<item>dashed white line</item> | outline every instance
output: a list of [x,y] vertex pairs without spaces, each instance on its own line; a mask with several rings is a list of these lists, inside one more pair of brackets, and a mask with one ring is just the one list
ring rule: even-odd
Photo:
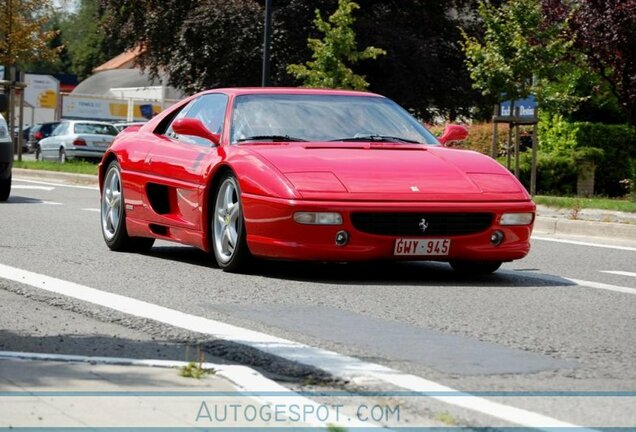
[[49,201],[41,201],[40,204],[51,205],[56,205],[60,206],[65,204],[57,202]]
[[[253,347],[267,353],[327,371],[337,377],[359,381],[373,380],[392,384],[408,390],[420,392],[459,392],[454,389],[429,380],[380,365],[274,336],[221,322],[189,314],[125,296],[99,290],[71,282],[0,264],[0,277],[37,288],[113,309],[128,314],[161,322],[173,326],[213,336],[219,339],[227,340]],[[471,395],[461,396],[433,396],[431,398],[521,426],[536,428],[581,428],[554,418]]]
[[96,186],[92,186],[72,185],[68,184],[60,183],[49,182],[36,180],[26,179],[18,177],[14,177],[14,181],[36,184],[46,185],[58,187],[74,188],[79,189],[96,190],[100,189]]
[[98,208],[83,208],[80,210],[85,211],[94,212],[98,212],[98,213],[102,211]]
[[636,288],[626,287],[608,284],[599,282],[583,280],[561,276],[557,276],[542,274],[532,273],[524,271],[519,271],[499,270],[498,273],[505,274],[513,276],[517,276],[521,275],[528,278],[540,280],[553,283],[557,285],[563,285],[568,282],[574,285],[590,288],[599,289],[629,294],[636,295]]
[[622,271],[613,271],[607,270],[605,271],[599,271],[602,273],[612,274],[631,277],[636,277],[636,273],[632,272]]
[[613,249],[619,250],[632,251],[636,251],[636,247],[623,246],[615,245],[610,245],[595,243],[572,240],[561,239],[557,238],[553,238],[538,236],[532,236],[532,240],[537,240],[542,241],[562,243],[593,247]]
[[12,187],[13,190],[36,190],[51,191],[55,189],[55,187],[47,186],[27,185],[19,185],[13,184]]

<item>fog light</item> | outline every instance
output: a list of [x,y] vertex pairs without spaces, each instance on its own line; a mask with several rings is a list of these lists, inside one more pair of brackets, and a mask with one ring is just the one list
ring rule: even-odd
[[534,217],[534,213],[506,213],[501,216],[500,221],[500,225],[528,225],[532,223]]
[[337,246],[344,246],[348,243],[349,239],[349,235],[348,232],[344,231],[340,231],[336,234],[335,241],[335,242]]
[[298,223],[302,224],[319,225],[342,225],[342,217],[339,213],[327,212],[295,212],[294,215],[294,220]]
[[504,240],[504,236],[503,232],[499,231],[496,231],[491,234],[490,238],[490,242],[495,246],[496,246],[500,245],[503,241]]

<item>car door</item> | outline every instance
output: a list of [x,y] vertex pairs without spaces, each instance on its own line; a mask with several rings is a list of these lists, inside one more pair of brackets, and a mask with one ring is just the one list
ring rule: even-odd
[[62,137],[68,134],[70,127],[69,128],[70,122],[61,122],[53,129],[50,135],[46,138],[41,139],[39,143],[42,157],[42,159],[57,159],[59,155],[59,150],[62,146]]
[[214,133],[219,133],[224,123],[228,100],[227,94],[214,93],[203,95],[187,104],[172,120],[165,130],[155,130],[155,139],[146,156],[146,172],[148,176],[146,187],[146,197],[151,213],[148,219],[160,223],[199,231],[203,230],[202,221],[202,209],[199,203],[204,190],[207,171],[219,160],[218,147],[208,140],[192,136],[177,135],[172,129],[172,122],[184,117],[197,118]]

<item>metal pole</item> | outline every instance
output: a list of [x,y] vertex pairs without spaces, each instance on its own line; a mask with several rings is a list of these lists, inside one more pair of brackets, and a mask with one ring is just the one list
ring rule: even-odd
[[16,72],[14,66],[9,66],[9,82],[10,80],[9,89],[9,107],[8,111],[9,119],[9,132],[11,140],[14,145],[14,150],[13,148],[14,156],[17,152],[17,148],[15,146],[15,142],[13,138],[14,131],[15,125],[15,82]]
[[262,75],[262,86],[265,87],[270,85],[270,56],[271,34],[272,8],[272,0],[265,0],[265,15],[264,38],[263,54]]
[[496,117],[498,116],[498,111],[499,105],[495,105],[494,108],[492,122],[493,120],[493,132],[492,153],[492,158],[496,158],[497,156],[498,151],[497,146],[498,142],[498,126]]
[[[519,123],[515,123],[515,144],[514,148],[515,164],[515,177],[520,178],[520,136]],[[518,106],[515,110],[515,116],[517,122],[520,118],[520,109]]]
[[538,141],[538,137],[537,135],[538,131],[537,122],[538,112],[538,108],[535,108],[535,122],[533,126],[532,145],[532,157],[530,192],[533,197],[536,193],[537,171],[537,161]]
[[19,113],[19,118],[18,125],[19,123],[18,132],[18,140],[17,138],[18,146],[18,161],[22,161],[23,143],[23,136],[24,114],[24,97],[25,89],[24,87],[20,90]]

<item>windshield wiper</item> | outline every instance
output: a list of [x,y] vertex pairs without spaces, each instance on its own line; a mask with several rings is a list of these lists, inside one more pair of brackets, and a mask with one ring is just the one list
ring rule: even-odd
[[238,139],[237,142],[254,141],[264,140],[268,141],[277,142],[306,142],[307,140],[300,138],[294,137],[287,135],[260,135],[256,136],[252,136],[244,138]]
[[329,140],[333,142],[339,141],[344,142],[367,141],[365,142],[399,142],[419,144],[424,144],[418,141],[405,138],[392,136],[382,135],[366,135],[364,136],[358,136],[344,138]]

